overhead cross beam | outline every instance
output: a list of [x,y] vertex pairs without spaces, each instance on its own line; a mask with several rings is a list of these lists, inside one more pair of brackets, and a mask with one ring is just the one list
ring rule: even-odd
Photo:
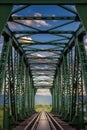
[[9,18],[9,21],[18,20],[72,20],[79,21],[79,17],[77,16],[13,16]]
[[70,4],[68,5],[73,4],[77,4],[75,5],[80,4],[87,4],[87,0],[68,0],[64,1],[66,0],[60,0],[62,1],[58,0],[49,0],[51,1],[47,0],[42,1],[40,0],[32,0],[34,1],[30,0],[16,0],[18,1],[11,0],[5,1],[7,0],[0,0],[0,4],[13,4],[11,5],[16,4]]
[[70,31],[27,31],[23,30],[25,31],[14,31],[11,33],[16,34],[74,34],[75,32],[71,30],[72,31],[68,30]]

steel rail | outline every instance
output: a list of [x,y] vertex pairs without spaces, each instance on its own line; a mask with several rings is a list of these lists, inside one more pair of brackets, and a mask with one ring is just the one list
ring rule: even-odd
[[34,117],[26,126],[24,129],[25,130],[30,130],[28,129],[35,130],[33,129],[32,129],[34,124],[35,127],[37,122],[38,122],[41,115],[41,113],[40,113]]
[[[64,130],[64,128],[54,119],[56,118],[53,118],[50,114],[46,112],[46,115],[49,121],[50,127],[51,125],[52,130],[58,130],[61,129],[59,130]],[[55,129],[54,128],[55,125]],[[54,126],[53,127],[53,125],[54,125]]]

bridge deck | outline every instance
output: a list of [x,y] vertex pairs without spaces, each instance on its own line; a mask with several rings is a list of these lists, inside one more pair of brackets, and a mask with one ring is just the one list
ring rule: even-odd
[[44,112],[43,111],[39,121],[38,126],[36,130],[50,130],[49,122],[48,121],[46,116]]
[[[53,124],[49,123],[49,121],[47,117],[45,112],[42,112],[39,120],[38,121],[37,126],[36,124],[35,130],[51,130],[51,125]],[[63,129],[64,130],[77,130],[71,126],[67,123],[63,121],[56,116],[52,114],[50,114],[58,123]],[[24,130],[25,128],[32,119],[33,121],[33,119],[36,115],[37,114],[33,114],[32,116],[28,118],[24,121],[20,123],[14,128],[12,129],[15,130]],[[34,130],[32,128],[28,128],[28,126],[26,130]],[[60,128],[56,130],[62,130]],[[35,120],[34,124],[36,122]]]

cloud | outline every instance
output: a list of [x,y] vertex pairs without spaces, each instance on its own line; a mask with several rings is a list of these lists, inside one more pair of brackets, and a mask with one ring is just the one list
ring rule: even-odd
[[43,20],[34,20],[34,23],[36,23],[36,26],[40,27],[41,26],[52,26],[45,21]]
[[42,55],[38,53],[39,54],[35,54],[35,56],[43,58],[44,57],[46,57]]
[[[40,25],[45,26],[50,26],[50,24],[49,24],[44,20],[34,20],[34,21],[37,25],[38,26],[42,26]],[[43,15],[39,13],[35,13],[34,16],[39,17],[41,17]]]
[[30,55],[37,57],[42,57],[40,58],[46,57],[44,55],[37,53],[35,53]]
[[41,16],[43,15],[39,13],[35,13],[34,16],[42,17]]
[[[51,25],[44,20],[15,20],[17,21],[30,26],[39,26],[37,27],[44,26],[48,26],[46,27],[51,26]],[[35,13],[34,16],[37,17],[41,17],[43,15],[39,13]],[[18,16],[16,15],[11,15],[14,16]],[[14,26],[17,24],[13,25]]]
[[51,96],[50,90],[48,89],[38,89],[36,95],[42,95],[47,96]]
[[32,38],[30,37],[21,37],[21,39],[20,37],[18,41],[21,42],[30,43],[28,42],[33,43]]

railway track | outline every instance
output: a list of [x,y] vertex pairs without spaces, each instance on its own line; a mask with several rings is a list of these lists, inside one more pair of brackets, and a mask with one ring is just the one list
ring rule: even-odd
[[59,123],[58,122],[50,113],[44,112],[42,112],[40,113],[33,118],[26,126],[24,129],[25,130],[76,130],[70,126],[66,125],[66,128],[64,127]]

